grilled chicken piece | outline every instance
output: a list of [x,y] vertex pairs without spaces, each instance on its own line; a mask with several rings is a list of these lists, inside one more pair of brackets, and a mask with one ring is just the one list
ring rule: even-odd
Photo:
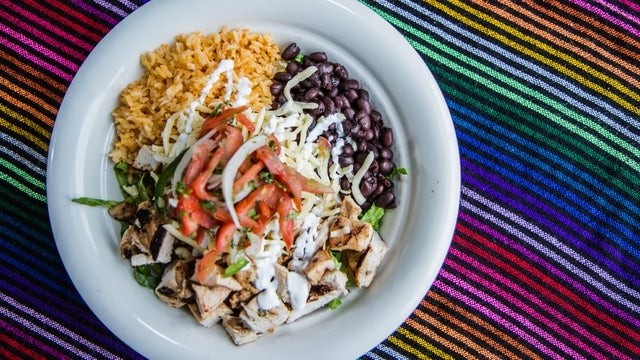
[[217,286],[211,287],[194,284],[192,286],[194,292],[195,304],[189,304],[189,308],[198,322],[205,327],[209,327],[219,321],[224,316],[229,315],[233,312],[228,306],[224,304],[224,301],[232,291],[230,289],[222,286]]
[[131,223],[135,220],[137,209],[136,205],[125,201],[123,201],[116,205],[109,208],[108,211],[109,215],[117,220],[126,222]]
[[177,260],[168,265],[165,269],[161,280],[155,290],[156,295],[163,301],[169,305],[176,308],[181,307],[191,300],[193,293],[189,285],[188,280],[193,270],[192,269],[189,262]]
[[258,339],[263,334],[259,334],[244,325],[244,322],[238,317],[231,317],[223,317],[222,324],[225,329],[227,333],[235,344],[239,346],[252,342]]
[[331,231],[329,241],[329,248],[333,250],[350,250],[361,251],[367,248],[374,232],[372,225],[368,223],[358,220],[353,220],[347,217],[339,216],[331,226]]
[[287,323],[291,323],[308,314],[326,305],[333,300],[339,297],[345,296],[348,292],[346,288],[347,278],[346,274],[338,270],[330,270],[325,272],[318,284],[311,287],[307,302],[303,308],[292,310],[287,322]]
[[362,211],[361,207],[359,206],[351,196],[344,196],[342,203],[342,208],[340,216],[348,218],[352,220],[357,220]]
[[369,286],[375,276],[377,267],[379,266],[388,250],[388,247],[377,233],[375,231],[368,248],[362,253],[345,252],[346,258],[346,263],[354,274],[354,281],[358,287],[365,287]]
[[150,146],[146,145],[143,145],[138,152],[133,164],[133,167],[137,169],[142,170],[156,172],[159,168],[161,164],[158,160],[156,160],[153,152]]
[[274,332],[276,328],[282,324],[288,319],[290,312],[286,305],[280,301],[280,303],[274,307],[268,310],[261,309],[258,304],[257,297],[256,296],[243,306],[243,310],[239,316],[247,327],[257,333],[270,333]]
[[304,272],[311,283],[316,285],[323,275],[327,270],[334,270],[336,265],[334,260],[330,254],[327,250],[319,250],[314,256],[311,260],[308,265],[304,270]]
[[236,273],[233,277],[241,286],[241,290],[235,291],[230,295],[228,301],[229,305],[233,310],[240,311],[242,308],[242,304],[248,301],[257,294],[260,292],[256,289],[253,283],[255,281],[256,275],[255,269],[251,267],[246,267],[246,268]]
[[155,262],[168,263],[171,261],[171,255],[175,241],[175,239],[162,225],[158,218],[155,210],[151,201],[145,201],[139,205],[136,214],[134,223],[125,230],[120,243],[120,253],[122,257],[132,260],[132,266],[136,266]]

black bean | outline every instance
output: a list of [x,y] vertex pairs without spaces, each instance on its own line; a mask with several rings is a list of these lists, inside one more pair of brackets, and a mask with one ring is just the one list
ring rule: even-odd
[[285,69],[287,73],[292,74],[290,75],[295,75],[301,71],[299,64],[296,62],[292,61],[288,63]]
[[[350,135],[351,131],[352,125],[351,121],[344,121],[340,124],[342,125],[342,130],[344,135],[346,136]],[[350,145],[348,143],[346,146],[345,144],[345,149],[348,145],[350,148]],[[344,147],[343,150],[344,152]]]
[[339,163],[340,166],[345,167],[350,166],[348,165],[353,165],[354,161],[354,158],[351,156],[345,154],[338,157]]
[[350,107],[343,110],[343,114],[344,114],[346,119],[349,120],[353,120],[355,113],[355,111],[351,108]]
[[358,92],[358,96],[359,98],[364,100],[369,101],[369,94],[367,90],[360,88],[356,91]]
[[384,127],[381,132],[380,137],[380,142],[383,146],[387,147],[391,147],[393,143],[393,133],[391,129],[387,127]]
[[371,121],[368,115],[365,113],[359,111],[355,116],[355,119],[362,128],[366,130],[370,130],[371,128]]
[[383,184],[379,183],[378,184],[376,188],[376,189],[372,195],[375,196],[377,196],[383,193],[386,189]]
[[340,185],[342,190],[349,190],[351,187],[351,182],[346,178],[348,177],[344,176],[340,179]]
[[320,78],[321,80],[321,87],[326,90],[330,90],[334,87],[333,86],[331,79],[331,75],[326,73],[325,74],[321,74]]
[[336,97],[339,93],[339,87],[337,86],[332,86],[330,90],[329,91],[329,96],[332,97]]
[[367,154],[363,152],[356,152],[355,159],[357,164],[362,164],[366,158]]
[[367,115],[371,113],[371,105],[368,99],[365,99],[361,97],[359,97],[357,101],[357,106],[360,110],[365,112]]
[[345,90],[354,89],[358,89],[360,86],[359,81],[355,79],[348,79],[342,83]]
[[307,101],[310,101],[316,98],[320,93],[320,89],[316,87],[313,87],[306,91],[304,95],[304,99]]
[[274,80],[279,81],[277,82],[287,83],[293,76],[293,75],[285,71],[280,71],[282,72],[277,72],[274,76]]
[[344,93],[345,97],[351,102],[355,102],[358,98],[357,91],[354,89],[347,89]]
[[394,204],[395,200],[395,195],[390,191],[388,190],[379,195],[375,202],[377,206],[381,207],[386,208]]
[[392,173],[392,172],[395,167],[392,161],[388,159],[384,159],[379,162],[379,169],[380,173],[384,175],[388,175]]
[[331,114],[336,112],[336,108],[334,103],[330,96],[324,96],[322,100],[325,106],[324,113],[325,116],[327,116]]
[[317,67],[317,72],[320,74],[325,74],[329,75],[334,72],[334,67],[331,63],[325,62],[323,62],[316,65]]
[[359,124],[355,123],[351,123],[354,125],[351,127],[350,134],[354,137],[356,137],[356,134],[360,131],[360,127]]
[[348,79],[349,75],[347,70],[344,66],[340,64],[336,64],[334,67],[334,72],[339,78],[344,80],[347,79]]
[[345,144],[342,148],[342,154],[347,155],[353,155],[354,151],[352,146],[350,145],[352,144]]
[[345,96],[343,95],[336,95],[334,98],[335,105],[340,109],[342,109],[346,108],[350,106],[349,102]]
[[377,161],[377,160],[374,159],[371,163],[367,172],[371,174],[371,176],[375,178],[375,173],[376,175],[379,171],[379,165]]
[[286,47],[282,53],[281,56],[283,60],[288,61],[292,60],[299,54],[300,50],[296,43],[292,43]]
[[284,87],[284,84],[276,81],[275,83],[274,81],[270,87],[270,91],[273,96],[277,96],[277,95],[281,94]]
[[393,155],[393,151],[388,147],[383,147],[382,149],[381,147],[379,154],[382,159],[392,159]]
[[368,129],[367,129],[363,137],[366,141],[370,141],[374,139],[375,133],[374,129],[370,128]]
[[326,62],[327,61],[327,57],[326,53],[322,52],[313,52],[309,54],[308,57],[310,60],[315,62],[318,63]]
[[371,177],[367,179],[366,179],[360,183],[360,190],[363,196],[366,197],[370,196],[376,189],[377,185],[376,183],[369,180],[372,179],[376,179],[372,177]]

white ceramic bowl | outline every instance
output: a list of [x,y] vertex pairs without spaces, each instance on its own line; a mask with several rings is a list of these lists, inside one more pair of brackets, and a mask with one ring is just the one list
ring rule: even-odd
[[[262,358],[354,358],[366,352],[390,335],[410,314],[427,292],[442,265],[450,244],[457,216],[460,185],[459,157],[454,128],[444,99],[432,75],[416,52],[395,29],[380,17],[356,1],[285,1],[236,0],[231,2],[166,0],[150,2],[121,22],[100,42],[81,67],[68,90],[60,109],[51,140],[47,179],[47,193],[51,224],[58,249],[66,268],[82,297],[103,323],[121,339],[140,353],[152,359],[199,358],[231,358],[235,360]],[[119,227],[103,210],[70,203],[72,198],[82,196],[116,199],[121,198],[107,156],[115,134],[111,114],[122,88],[141,75],[139,55],[171,40],[178,34],[195,31],[216,32],[224,25],[231,27],[247,27],[256,32],[269,32],[283,45],[296,41],[304,51],[325,51],[331,59],[347,66],[351,76],[358,79],[370,91],[374,104],[395,132],[395,161],[410,172],[397,185],[398,208],[387,215],[381,233],[391,248],[370,288],[353,292],[339,309],[318,312],[281,328],[274,334],[242,347],[235,347],[219,325],[209,329],[199,326],[187,312],[170,308],[133,280],[130,265],[118,256]]]

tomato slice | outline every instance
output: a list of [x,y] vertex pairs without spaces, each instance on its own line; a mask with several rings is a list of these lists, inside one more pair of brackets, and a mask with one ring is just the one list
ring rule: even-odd
[[243,113],[240,113],[236,115],[236,120],[241,124],[246,127],[248,131],[252,132],[255,130],[255,126],[254,125],[247,116]]
[[199,198],[205,200],[211,200],[216,199],[206,191],[206,186],[209,179],[220,162],[222,158],[224,151],[220,146],[211,156],[207,162],[207,166],[201,173],[197,175],[193,181],[190,186],[193,191],[193,194]]
[[247,105],[233,108],[228,108],[222,111],[217,115],[211,117],[205,120],[200,130],[200,137],[201,137],[208,132],[213,129],[215,129],[224,124],[232,117],[245,111],[248,107]]
[[292,199],[286,194],[280,198],[277,206],[277,210],[279,217],[279,225],[282,236],[288,250],[290,249],[293,244],[294,232],[294,217]]
[[208,278],[215,268],[215,263],[217,259],[218,255],[217,251],[212,249],[212,250],[207,251],[199,262],[196,271],[196,275],[199,283],[204,284],[207,282]]
[[235,231],[235,226],[233,222],[229,222],[221,225],[217,232],[216,239],[216,252],[221,254],[226,251],[231,242],[233,235]]

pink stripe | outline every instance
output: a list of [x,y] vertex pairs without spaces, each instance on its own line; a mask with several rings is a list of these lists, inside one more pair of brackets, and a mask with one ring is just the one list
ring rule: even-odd
[[[46,344],[35,338],[30,334],[25,333],[21,328],[15,327],[9,323],[5,322],[2,317],[0,319],[0,327],[6,334],[20,342],[25,343],[33,347],[33,349],[41,354],[46,354],[51,357],[55,359],[70,359],[71,357],[65,354],[60,352]],[[33,332],[33,329],[28,329],[32,332]]]
[[635,11],[640,12],[640,5],[637,3],[635,2],[638,0],[620,0],[621,3]]
[[632,21],[638,24],[640,21],[638,18],[621,9],[613,4],[612,3],[600,0],[597,0],[599,3],[617,13],[631,21]]
[[23,44],[30,46],[33,50],[46,56],[50,58],[56,62],[66,67],[74,72],[77,71],[78,67],[76,64],[69,61],[65,58],[57,54],[53,51],[46,48],[35,42],[31,39],[0,23],[0,31],[9,35]]
[[[550,327],[556,331],[561,330],[551,321],[550,321],[513,296],[507,293],[500,287],[490,284],[485,280],[481,279],[475,274],[458,265],[455,261],[451,260],[447,265],[464,275],[465,281],[451,273],[448,278],[485,301],[487,301],[497,308],[511,317],[519,323],[527,326],[530,330],[575,359],[584,359],[584,357],[576,352],[565,344],[561,342],[555,337],[535,324],[531,319],[533,319]],[[492,294],[495,292],[498,295],[502,296],[509,305],[508,306],[501,302],[494,296],[490,296],[485,292],[479,290],[476,283],[478,283],[490,289]],[[474,283],[474,287],[470,285],[469,282]],[[520,311],[525,313],[524,315]]]
[[[528,342],[538,350],[551,357],[559,360],[561,357],[528,333],[504,318],[487,308],[468,296],[463,294],[451,287],[445,284],[441,281],[437,280],[434,284],[434,286],[444,292],[484,315],[516,335],[522,340]],[[472,293],[475,292],[473,287],[452,275],[443,267],[439,276],[449,279],[457,285]],[[502,312],[511,313],[508,308]],[[483,300],[489,299],[485,295]],[[520,325],[525,322],[519,321]]]
[[6,19],[11,22],[14,29],[21,28],[27,31],[23,33],[30,33],[30,35],[34,36],[41,42],[46,43],[50,47],[54,46],[59,49],[58,53],[62,53],[71,56],[80,61],[84,60],[85,55],[79,53],[75,50],[69,47],[65,44],[55,39],[30,25],[21,21],[21,20],[9,15],[6,15]]
[[73,75],[69,74],[50,64],[44,61],[38,57],[32,54],[11,42],[4,37],[0,35],[0,44],[6,46],[10,49],[14,51],[24,58],[54,74],[67,81],[71,81]]
[[596,14],[610,22],[628,31],[637,37],[640,37],[640,32],[627,23],[619,20],[592,5],[585,2],[581,0],[570,0],[575,4],[586,9],[591,12]]
[[86,50],[90,51],[93,47],[93,45],[75,37],[70,33],[66,32],[62,30],[58,27],[53,25],[49,22],[44,20],[38,16],[27,11],[22,7],[16,5],[12,3],[9,3],[9,8],[13,11],[25,17],[29,23],[33,23],[46,30],[57,35]]
[[[481,223],[477,220],[470,217],[467,213],[460,212],[459,217],[469,222],[469,224],[488,234],[490,236],[499,240],[503,243],[508,245],[521,254],[523,258],[527,258],[539,264],[539,266],[563,281],[571,285],[575,290],[574,292],[580,293],[583,297],[587,297],[592,301],[597,303],[608,310],[610,314],[614,314],[640,328],[640,319],[635,319],[628,313],[618,308],[594,293],[559,269],[554,265],[544,260],[518,243],[497,232],[494,228],[486,224]],[[538,250],[540,244],[533,245]],[[466,207],[467,205],[461,203],[461,206]],[[524,226],[524,219],[520,225]],[[491,207],[495,209],[495,203]]]
[[[494,270],[482,264],[472,257],[454,248],[449,252],[478,271],[473,272],[468,270],[456,263],[451,262],[450,265],[455,265],[456,270],[504,297],[505,300],[517,305],[516,307],[527,311],[535,318],[565,337],[589,354],[593,354],[597,351],[585,344],[578,338],[560,328],[555,320],[557,319],[567,326],[592,342],[597,344],[611,353],[615,354],[619,357],[623,356],[617,349],[588,331],[577,323],[571,320],[556,309],[543,302],[540,298],[528,292],[516,283],[513,282]],[[539,313],[512,296],[510,293],[517,293],[528,300],[543,309],[545,314],[549,314],[556,319],[545,319]],[[510,290],[509,294],[504,291],[505,288]],[[502,285],[495,286],[496,282]],[[491,281],[484,280],[487,278],[491,279]],[[601,354],[602,358],[606,358],[605,356]],[[482,277],[477,274],[482,273]]]

